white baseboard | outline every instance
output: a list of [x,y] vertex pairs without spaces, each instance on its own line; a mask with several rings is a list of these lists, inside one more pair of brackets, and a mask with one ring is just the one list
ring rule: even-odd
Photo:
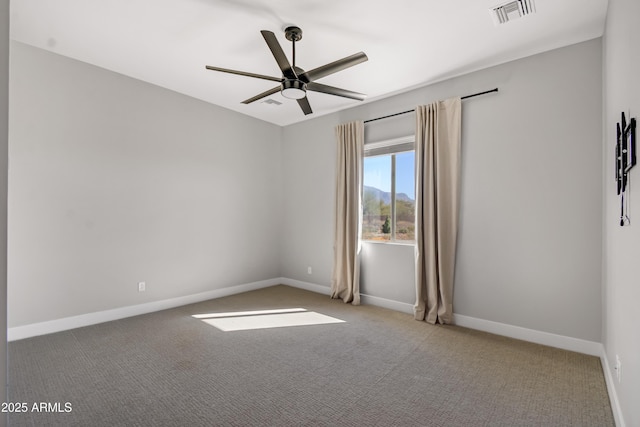
[[[413,314],[413,305],[383,298],[364,294],[360,294],[362,304],[366,304],[376,306],[410,314]],[[284,277],[279,278],[281,284],[326,295],[330,295],[331,291],[330,287],[318,285],[310,282],[301,281]]]
[[283,277],[277,279],[281,281],[278,283],[285,285],[317,293],[325,295],[330,295],[331,293],[330,287],[320,285],[309,282],[302,281]]
[[600,357],[602,353],[602,344],[600,343],[556,334],[534,330],[492,321],[454,314],[452,322],[456,325],[470,328],[535,343],[563,349]]
[[616,390],[615,385],[613,372],[611,371],[612,367],[608,360],[604,346],[601,345],[601,354],[600,356],[609,397],[616,426],[619,427],[626,427]]
[[404,303],[379,297],[364,294],[360,294],[362,304],[367,304],[389,309],[413,315],[414,313],[413,308],[413,304]]
[[167,309],[199,302],[246,292],[281,284],[281,278],[276,278],[255,282],[227,287],[191,295],[108,310],[69,317],[26,325],[8,328],[7,333],[7,340],[12,341],[53,333],[134,316]]

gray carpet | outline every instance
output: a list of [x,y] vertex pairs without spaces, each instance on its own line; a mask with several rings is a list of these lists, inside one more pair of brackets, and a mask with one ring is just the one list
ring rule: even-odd
[[[371,306],[351,306],[325,296],[285,286],[279,286],[140,316],[9,343],[9,400],[29,404],[29,412],[10,415],[9,426],[457,426],[610,426],[614,423],[599,358],[533,344],[453,326],[434,326],[413,320],[409,315]],[[344,320],[344,323],[228,332],[221,331],[191,315],[200,313],[271,309],[300,307]],[[55,412],[32,412],[32,404],[47,401]],[[67,401],[72,411],[64,413]]]

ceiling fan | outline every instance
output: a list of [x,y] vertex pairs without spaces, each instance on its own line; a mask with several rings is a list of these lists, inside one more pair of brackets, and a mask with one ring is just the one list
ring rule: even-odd
[[364,94],[318,83],[314,81],[368,60],[367,56],[362,52],[357,53],[311,70],[306,71],[296,65],[296,55],[295,44],[302,39],[302,30],[296,26],[290,26],[285,29],[285,38],[292,42],[292,64],[290,64],[274,33],[263,29],[261,33],[272,53],[282,73],[282,77],[275,77],[206,65],[206,69],[278,82],[279,85],[242,102],[245,105],[279,92],[286,98],[295,99],[306,116],[313,112],[306,96],[307,91],[318,92],[362,101],[366,98]]

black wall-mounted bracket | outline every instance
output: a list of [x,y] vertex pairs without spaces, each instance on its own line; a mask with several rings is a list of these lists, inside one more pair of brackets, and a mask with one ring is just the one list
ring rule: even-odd
[[616,187],[617,194],[620,196],[621,203],[620,226],[628,225],[630,222],[628,202],[625,205],[625,194],[630,184],[630,172],[636,163],[636,118],[631,118],[627,124],[625,114],[623,111],[621,117],[621,122],[617,123],[616,130],[615,165]]

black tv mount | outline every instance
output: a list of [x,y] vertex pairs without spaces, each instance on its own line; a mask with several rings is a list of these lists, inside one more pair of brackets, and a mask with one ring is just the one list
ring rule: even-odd
[[631,221],[628,215],[628,204],[625,211],[625,194],[629,181],[629,176],[630,170],[636,165],[636,135],[635,137],[636,122],[636,118],[631,118],[629,123],[626,122],[626,118],[624,112],[621,113],[621,122],[617,124],[616,154],[615,159],[616,187],[617,193],[621,198],[621,205],[620,226],[623,226]]

